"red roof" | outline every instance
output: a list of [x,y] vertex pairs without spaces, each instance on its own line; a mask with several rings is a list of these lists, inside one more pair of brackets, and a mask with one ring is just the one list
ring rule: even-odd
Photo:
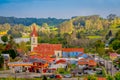
[[84,54],[84,48],[63,48],[62,51],[67,52],[83,52]]
[[84,65],[88,64],[88,61],[87,60],[83,58],[84,59],[80,59],[78,62],[79,65]]
[[7,44],[5,48],[5,50],[7,50],[11,49],[11,45],[9,44]]
[[57,64],[61,63],[64,64],[66,63],[66,60],[64,59],[59,59],[61,60],[57,60],[56,63]]
[[102,77],[98,77],[98,80],[106,80],[106,78]]
[[32,36],[38,36],[36,29],[36,27],[37,26],[33,25],[33,29],[31,35]]
[[95,61],[93,60],[89,60],[89,61],[88,65],[91,66],[96,66],[97,65]]
[[42,44],[38,44],[37,47],[34,47],[34,52],[38,53],[38,55],[46,57],[50,57],[54,55],[54,51],[59,50],[63,49],[62,48],[62,44],[51,44],[46,43]]
[[95,61],[94,60],[90,60],[82,58],[82,60],[81,58],[78,62],[79,65],[84,65],[88,64],[90,66],[96,66],[97,65]]
[[31,59],[37,59],[35,58],[45,60],[48,62],[51,62],[55,60],[55,58],[45,57],[37,55],[32,56],[28,57]]
[[18,53],[22,53],[25,52],[21,49],[20,48],[16,49]]

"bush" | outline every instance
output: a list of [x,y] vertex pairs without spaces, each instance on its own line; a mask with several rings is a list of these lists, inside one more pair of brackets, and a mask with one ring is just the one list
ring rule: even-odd
[[97,80],[97,78],[93,75],[88,75],[87,78],[87,80]]
[[115,78],[110,75],[108,75],[107,78],[107,80],[115,80],[113,79]]
[[117,72],[114,76],[115,80],[120,80],[120,72]]

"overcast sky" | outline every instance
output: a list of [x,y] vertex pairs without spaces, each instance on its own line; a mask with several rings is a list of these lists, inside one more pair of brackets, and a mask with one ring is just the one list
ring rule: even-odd
[[61,18],[71,18],[73,16],[83,16],[92,15],[96,14],[102,16],[102,17],[106,17],[108,15],[112,13],[117,15],[120,16],[120,0],[0,0],[0,16],[4,16],[8,17],[12,16],[19,17],[27,17],[44,18],[50,17]]

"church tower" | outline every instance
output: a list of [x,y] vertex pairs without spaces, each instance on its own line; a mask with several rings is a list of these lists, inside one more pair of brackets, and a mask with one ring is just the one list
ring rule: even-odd
[[38,44],[38,40],[37,39],[38,35],[36,29],[36,24],[33,24],[32,27],[32,32],[30,36],[31,36],[31,51],[34,51],[34,46],[35,48]]

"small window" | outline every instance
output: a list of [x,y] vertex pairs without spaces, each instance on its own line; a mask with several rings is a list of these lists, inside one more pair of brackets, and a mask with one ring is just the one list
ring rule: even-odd
[[35,43],[35,38],[33,38],[33,43]]
[[59,57],[59,53],[58,51],[58,55]]

